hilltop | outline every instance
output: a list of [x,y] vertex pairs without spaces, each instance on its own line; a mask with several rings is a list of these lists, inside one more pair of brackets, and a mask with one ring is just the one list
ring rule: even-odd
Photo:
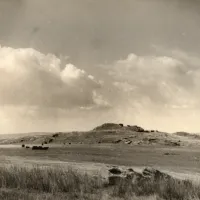
[[79,131],[67,132],[45,133],[36,133],[26,134],[12,135],[12,137],[5,137],[1,136],[0,140],[0,144],[24,144],[22,143],[31,144],[65,144],[119,144],[124,145],[122,144],[129,145],[153,145],[176,146],[181,146],[199,144],[200,140],[200,136],[183,132],[179,132],[172,134],[155,130],[146,130],[140,126],[134,125],[127,125],[112,123],[106,123],[96,127],[92,130],[83,132]]

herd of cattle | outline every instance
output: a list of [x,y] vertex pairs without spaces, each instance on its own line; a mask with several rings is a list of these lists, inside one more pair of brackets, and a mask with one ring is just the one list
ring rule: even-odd
[[[50,147],[37,146],[32,146],[32,151],[33,150],[48,150],[49,148]],[[23,144],[22,143],[22,148],[27,148],[27,149],[31,148],[30,146],[26,146]]]
[[[27,149],[32,148],[32,150],[47,150],[50,148],[48,147],[44,147],[43,145],[45,144],[52,143],[55,138],[58,137],[60,133],[56,133],[52,135],[52,139],[51,137],[48,141],[44,141],[41,145],[42,146],[33,146],[31,147],[24,144],[22,144],[22,148],[26,148]],[[24,142],[23,138],[21,141],[22,142]],[[71,144],[70,142],[69,144]]]

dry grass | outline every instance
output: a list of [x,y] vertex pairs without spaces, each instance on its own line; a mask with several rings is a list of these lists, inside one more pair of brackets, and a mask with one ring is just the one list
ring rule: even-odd
[[132,200],[200,200],[200,186],[192,184],[190,181],[179,181],[174,179],[155,181],[150,179],[149,181],[138,181],[134,183],[123,181],[116,186],[111,187],[107,185],[107,181],[100,176],[92,176],[70,169],[41,168],[37,167],[28,168],[22,167],[13,166],[9,167],[0,167],[0,199],[5,200],[71,200],[75,199],[88,200],[119,200],[123,199]]
[[96,193],[99,189],[103,187],[103,181],[100,176],[96,177],[92,177],[86,174],[82,174],[74,170],[70,169],[65,170],[61,168],[56,169],[54,168],[41,168],[37,167],[29,168],[25,168],[14,166],[8,167],[10,168],[2,167],[0,169],[0,188],[9,189],[17,189],[30,191],[34,192],[55,194],[66,193],[74,196],[78,196],[84,194],[91,194]]

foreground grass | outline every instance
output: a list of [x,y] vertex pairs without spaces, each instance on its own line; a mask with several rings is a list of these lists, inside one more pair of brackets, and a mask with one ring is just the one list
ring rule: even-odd
[[200,186],[192,184],[190,181],[179,181],[174,179],[168,180],[160,180],[155,182],[154,180],[145,181],[138,181],[133,183],[125,181],[120,182],[117,186],[108,186],[107,181],[100,176],[91,176],[71,169],[53,168],[43,168],[35,167],[29,168],[12,166],[10,167],[0,167],[0,199],[5,200],[71,200],[75,199],[80,200],[118,200],[122,199],[143,200],[200,200]]

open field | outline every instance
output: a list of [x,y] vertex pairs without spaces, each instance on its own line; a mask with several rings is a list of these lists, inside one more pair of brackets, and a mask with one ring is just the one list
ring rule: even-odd
[[[62,191],[38,191],[39,188],[35,189],[26,188],[21,185],[13,187],[9,186],[10,182],[6,187],[1,187],[0,196],[4,199],[10,200],[13,193],[20,199],[49,199],[105,199],[127,199],[124,197],[135,200],[178,199],[185,200],[189,197],[178,196],[171,198],[166,196],[167,192],[167,188],[172,187],[170,181],[170,186],[163,183],[156,183],[156,185],[161,184],[165,184],[159,189],[154,185],[150,185],[156,189],[151,192],[146,192],[146,186],[140,186],[144,192],[138,197],[126,184],[125,189],[120,187],[109,190],[105,188],[103,183],[109,176],[108,170],[114,166],[118,166],[122,169],[126,169],[129,167],[140,173],[146,167],[150,166],[179,179],[188,179],[199,186],[200,182],[200,153],[199,138],[195,135],[190,135],[186,133],[170,134],[158,132],[129,130],[123,128],[108,130],[95,130],[88,132],[71,134],[63,133],[56,133],[24,135],[19,135],[14,137],[0,138],[0,164],[1,170],[7,174],[11,173],[8,177],[12,180],[22,176],[18,173],[23,173],[24,179],[19,178],[18,181],[22,182],[27,179],[27,176],[31,176],[27,170],[35,169],[42,181],[49,171],[55,175],[57,169],[61,170],[56,175],[56,179],[47,181],[53,182],[60,177],[63,171],[67,171],[70,168],[76,171],[76,173],[87,173],[89,177],[98,177],[99,183],[103,184],[99,186],[99,193],[92,192],[96,183],[93,182],[89,192],[80,191],[78,193],[66,193]],[[29,146],[38,145],[52,138],[52,142],[49,142],[43,145],[48,146],[48,150],[35,150],[20,147],[24,144]],[[190,188],[193,197],[189,199],[199,199],[195,185],[195,192]],[[70,181],[75,181],[77,176],[70,176]],[[176,192],[186,190],[177,186]],[[124,196],[120,197],[119,191],[125,191]],[[55,182],[54,186],[60,188],[56,185],[61,183]],[[12,177],[16,170],[17,174]],[[112,194],[118,191],[117,195]],[[13,165],[17,167],[13,170]],[[82,183],[81,187],[85,187],[83,183]],[[133,187],[139,187],[137,184]]]
[[[160,169],[165,170],[176,173],[193,174],[200,173],[200,148],[196,148],[190,149],[183,147],[182,148],[178,147],[158,147],[140,146],[112,145],[106,145],[102,144],[96,145],[72,145],[65,146],[58,146],[50,145],[50,149],[46,151],[35,151],[31,149],[27,149],[23,148],[19,145],[0,145],[0,164],[8,164],[12,163],[21,164],[31,164],[48,165],[54,166],[58,165],[65,166],[73,165],[79,168],[91,170],[100,170],[103,174],[107,166],[115,165],[128,166],[139,168],[147,166],[151,166],[156,167]],[[169,153],[169,156],[164,154]]]

